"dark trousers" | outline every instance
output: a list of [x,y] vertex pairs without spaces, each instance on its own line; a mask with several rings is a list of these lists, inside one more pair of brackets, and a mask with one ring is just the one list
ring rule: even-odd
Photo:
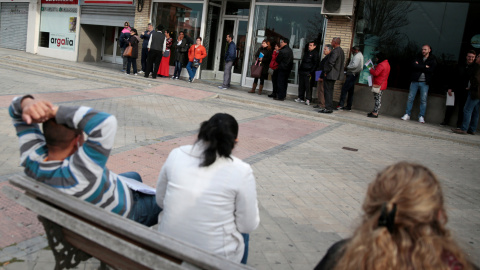
[[150,49],[149,53],[148,51],[147,63],[147,67],[145,73],[145,77],[147,77],[148,78],[151,71],[152,67],[154,67],[153,73],[151,77],[156,78],[158,72],[159,66],[161,62],[163,55],[163,51],[156,50]]
[[175,67],[173,76],[177,78],[179,78],[179,77],[181,73],[182,67],[182,63],[179,61],[175,61]]
[[288,78],[289,76],[291,71],[289,70],[282,70],[278,69],[277,72],[278,72],[277,85],[277,92],[278,90],[277,97],[279,99],[285,99],[287,91],[288,83]]
[[467,92],[463,91],[456,91],[455,94],[455,101],[454,106],[446,106],[446,110],[445,115],[443,122],[448,124],[456,106],[458,109],[458,115],[456,125],[457,128],[461,128],[463,121],[463,110],[466,102],[467,96]]
[[146,70],[147,59],[148,53],[148,48],[142,48],[141,63],[141,70],[145,72]]
[[264,85],[264,81],[266,76],[263,75],[259,78],[254,78],[254,84],[257,84],[260,79],[260,85]]
[[136,74],[137,72],[137,59],[135,58],[127,57],[127,66],[126,73],[129,74],[130,74],[130,67],[133,66],[133,73]]
[[324,79],[324,89],[325,105],[325,109],[329,110],[333,110],[333,92],[334,88],[335,80],[332,80]]
[[[298,98],[302,100],[305,100],[305,93],[307,92],[308,95],[308,93],[310,86],[310,74],[306,73],[299,73],[299,77],[298,94]],[[310,91],[310,98],[307,94],[307,99],[309,99],[311,102],[312,97],[311,96],[311,88]]]
[[346,108],[351,109],[353,101],[354,89],[355,82],[357,77],[357,75],[352,73],[348,73],[346,77],[345,83],[344,83],[342,88],[341,93],[339,104],[340,107],[344,107],[345,100],[348,93],[348,97],[347,104]]
[[272,75],[272,86],[273,90],[272,93],[273,97],[276,97],[278,93],[277,85],[278,81],[278,71],[276,70],[275,69]]

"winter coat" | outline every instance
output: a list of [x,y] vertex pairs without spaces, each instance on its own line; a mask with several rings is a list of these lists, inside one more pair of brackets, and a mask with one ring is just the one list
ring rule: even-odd
[[231,41],[228,46],[228,48],[225,54],[225,62],[235,61],[236,57],[236,46],[234,42],[232,41]]
[[[418,82],[419,79],[422,73],[426,74],[425,75],[425,82],[428,86],[431,82],[431,81],[437,62],[435,56],[429,53],[429,57],[425,60],[425,63],[423,60],[423,56],[421,55],[417,56],[413,62],[412,65],[412,70],[411,81],[414,82]],[[428,64],[429,68],[426,67]]]
[[320,79],[324,79],[325,77],[325,70],[324,72],[325,65],[329,59],[330,55],[331,54],[329,54],[325,56],[320,62],[318,66],[317,71],[322,71],[321,76],[320,74]]
[[319,60],[319,56],[317,51],[315,50],[313,51],[306,51],[303,56],[302,61],[299,68],[299,73],[304,74],[313,74],[316,69],[318,65]]
[[129,44],[131,44],[132,48],[132,56],[131,54],[130,58],[134,58],[134,59],[138,58],[138,46],[140,41],[140,37],[139,39],[138,35],[132,35],[129,40]]
[[268,75],[268,71],[272,58],[272,51],[267,49],[267,48],[260,47],[257,51],[255,55],[255,58],[259,58],[260,53],[263,53],[264,55],[261,63],[262,69],[262,75],[266,76]]
[[289,71],[292,69],[293,65],[293,52],[289,46],[287,45],[286,45],[280,49],[279,52],[278,57],[277,55],[276,62],[279,64],[278,69],[281,70],[285,70]]
[[173,45],[173,46],[175,49],[175,61],[177,61],[181,63],[184,63],[187,58],[186,58],[188,50],[189,50],[187,42],[187,41],[185,38],[181,40],[181,44],[177,46],[178,40],[175,41]]
[[130,32],[122,32],[119,37],[119,44],[120,48],[126,48],[128,45],[129,40],[131,36]]
[[278,67],[278,62],[277,64],[276,59],[277,57],[279,52],[277,51],[273,51],[272,56],[272,57],[269,67],[270,68],[273,70],[276,70]]
[[194,47],[197,45],[192,45],[189,50],[188,53],[188,57],[190,62],[193,62],[195,57],[195,59],[199,59],[199,63],[202,63],[202,59],[206,57],[207,56],[206,49],[203,45],[199,45],[198,49]]
[[324,71],[326,74],[326,79],[329,80],[339,80],[343,79],[344,75],[345,55],[343,49],[340,47],[336,47],[331,51],[330,56],[328,60],[325,64]]
[[388,60],[385,60],[380,63],[373,70],[373,68],[369,70],[370,73],[373,77],[373,84],[376,85],[381,85],[380,91],[381,90],[386,90],[387,88],[388,79],[390,71],[390,66],[388,62]]
[[145,31],[145,34],[143,34],[139,37],[142,39],[143,39],[142,48],[146,49],[147,47],[148,49],[148,44],[151,34],[154,31]]

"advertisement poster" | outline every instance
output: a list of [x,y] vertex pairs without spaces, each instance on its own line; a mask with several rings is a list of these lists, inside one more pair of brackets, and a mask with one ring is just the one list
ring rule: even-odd
[[48,48],[74,51],[76,44],[76,34],[78,5],[42,4],[41,13],[41,19],[40,30],[44,35],[48,33]]

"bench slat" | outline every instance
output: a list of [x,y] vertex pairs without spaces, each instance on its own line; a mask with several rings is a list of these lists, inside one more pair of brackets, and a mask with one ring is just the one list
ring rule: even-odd
[[28,193],[47,202],[55,207],[69,212],[89,223],[103,228],[103,229],[121,237],[129,242],[134,243],[143,248],[157,254],[167,254],[188,264],[197,266],[206,269],[255,269],[251,267],[230,261],[223,257],[206,252],[190,244],[172,238],[162,234],[147,227],[113,213],[107,211],[98,207],[93,207],[91,204],[66,194],[64,194],[53,188],[43,184],[33,179],[23,175],[14,175],[10,181],[13,185],[25,190]]

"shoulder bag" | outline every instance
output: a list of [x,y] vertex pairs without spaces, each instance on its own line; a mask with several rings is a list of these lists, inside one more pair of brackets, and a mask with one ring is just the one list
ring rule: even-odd
[[380,85],[377,85],[373,84],[371,90],[371,92],[376,94],[380,93],[381,89],[381,86],[385,80],[385,78]]
[[129,46],[126,47],[123,54],[124,57],[131,57],[132,55],[132,50],[133,48],[130,43]]
[[262,75],[262,71],[263,67],[261,66],[261,62],[257,59],[255,63],[251,66],[251,77],[254,78],[260,78]]

